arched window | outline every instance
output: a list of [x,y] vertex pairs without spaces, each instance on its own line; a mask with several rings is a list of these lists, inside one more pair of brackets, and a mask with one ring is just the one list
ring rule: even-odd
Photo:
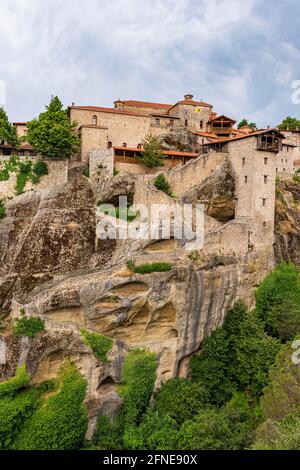
[[108,143],[108,149],[112,148],[112,143],[110,140]]
[[140,142],[137,146],[138,149],[141,149],[142,146]]
[[123,143],[123,147],[126,148],[127,146],[127,144],[125,143]]
[[204,128],[203,127],[203,121],[201,119],[200,124],[200,129]]
[[97,117],[95,114],[92,119],[92,123],[93,125],[97,125]]

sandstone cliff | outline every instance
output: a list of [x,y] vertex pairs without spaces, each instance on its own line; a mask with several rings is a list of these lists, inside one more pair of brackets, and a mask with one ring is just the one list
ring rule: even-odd
[[[148,188],[131,176],[121,176],[99,183],[91,183],[79,174],[67,184],[40,191],[27,193],[7,203],[7,216],[0,224],[0,306],[7,318],[7,327],[1,340],[5,345],[6,360],[0,367],[0,380],[14,375],[17,365],[25,361],[35,384],[56,376],[64,357],[71,357],[88,380],[88,390],[86,401],[90,418],[89,437],[101,412],[113,418],[121,403],[116,386],[121,381],[124,356],[130,347],[146,347],[158,354],[157,387],[163,381],[178,375],[187,376],[189,357],[198,350],[204,338],[223,321],[227,308],[240,298],[249,306],[253,304],[253,290],[274,264],[271,248],[257,253],[251,249],[247,254],[211,252],[188,252],[180,241],[164,240],[143,242],[101,241],[96,238],[96,204],[97,200],[113,202],[117,196],[126,194],[133,198],[137,191],[145,193]],[[206,223],[215,229],[234,217],[234,179],[228,164],[184,195],[183,200],[209,199]],[[34,339],[17,338],[12,334],[11,323],[19,314],[21,306],[28,314],[43,317],[47,329]],[[83,342],[80,332],[82,327],[113,338],[113,347],[109,354],[109,363],[101,363]],[[130,259],[135,259],[138,264],[167,260],[173,267],[169,272],[140,275],[127,270],[126,263]]]

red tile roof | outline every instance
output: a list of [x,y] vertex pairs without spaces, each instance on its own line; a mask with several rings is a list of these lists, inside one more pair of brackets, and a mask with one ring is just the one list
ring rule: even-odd
[[149,115],[126,110],[122,110],[118,109],[101,107],[93,106],[69,106],[68,110],[69,109],[83,110],[90,111],[107,113],[118,114],[129,115],[143,117],[148,117],[149,119]]
[[[175,156],[182,157],[198,157],[199,155],[199,153],[193,152],[184,152],[168,150],[162,150],[162,153],[165,155]],[[118,146],[116,146],[112,147],[116,150],[120,150],[134,152],[142,152],[143,150],[144,149],[137,148],[133,148]]]
[[13,124],[17,126],[19,125],[26,126],[27,126],[28,122],[14,122]]
[[125,105],[130,106],[146,108],[169,109],[174,105],[170,104],[166,104],[153,102],[147,102],[135,100],[121,100],[119,100],[125,104]]
[[224,115],[220,115],[218,116],[216,115],[211,118],[209,122],[211,122],[217,120],[225,120],[235,123],[237,122],[235,120]]
[[[259,135],[262,135],[271,132],[276,132],[276,133],[281,135],[281,138],[284,138],[283,134],[282,134],[276,129],[263,129],[265,130],[261,130],[250,133],[252,134],[235,135],[237,136],[226,138],[228,137],[222,138],[220,138],[213,142],[211,142],[211,144],[218,143],[224,143],[242,139],[249,138]],[[211,145],[209,144],[208,144],[206,145]]]
[[179,104],[188,105],[193,105],[198,106],[214,108],[213,107],[212,105],[202,101],[187,100],[183,100],[176,103],[176,104],[171,107],[173,107]]

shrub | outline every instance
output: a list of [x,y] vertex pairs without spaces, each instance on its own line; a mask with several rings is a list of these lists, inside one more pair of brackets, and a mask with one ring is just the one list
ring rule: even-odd
[[113,342],[111,338],[102,335],[94,332],[90,332],[86,330],[82,329],[81,334],[83,338],[84,343],[92,350],[94,355],[101,361],[105,363],[109,362],[107,358],[107,354],[111,349],[113,345]]
[[172,190],[170,184],[165,177],[166,176],[162,173],[160,173],[156,178],[154,182],[155,188],[164,192],[168,195],[172,197]]
[[14,334],[17,336],[25,336],[29,337],[34,338],[37,334],[45,329],[44,325],[44,321],[40,318],[31,316],[27,317],[25,315],[25,311],[21,310],[21,316],[18,320],[17,318],[16,320],[14,328]]
[[69,362],[63,364],[58,377],[59,388],[56,394],[49,397],[42,406],[35,411],[22,430],[16,440],[14,448],[18,450],[70,450],[79,448],[82,445],[87,428],[87,413],[83,401],[85,397],[86,389],[86,382],[78,371],[75,365]]
[[19,171],[22,175],[23,174],[29,175],[31,173],[32,169],[32,161],[28,161],[24,162],[21,162],[19,165]]
[[172,265],[168,263],[164,262],[160,262],[149,264],[145,264],[138,266],[136,266],[133,260],[129,260],[127,263],[127,268],[133,272],[139,274],[148,274],[156,272],[167,272],[172,270]]
[[6,210],[3,200],[0,200],[0,220],[4,218],[6,214]]
[[41,176],[48,175],[48,166],[46,162],[42,161],[39,161],[34,164],[33,171],[36,174],[34,175]]
[[11,396],[15,395],[18,391],[26,386],[30,382],[31,376],[27,373],[26,369],[26,365],[22,365],[17,369],[15,377],[3,382],[0,382],[0,399],[4,396]]
[[32,415],[38,404],[38,394],[36,390],[30,389],[32,390],[22,391],[16,396],[6,396],[0,399],[0,449],[10,449],[14,441],[17,437],[28,418]]

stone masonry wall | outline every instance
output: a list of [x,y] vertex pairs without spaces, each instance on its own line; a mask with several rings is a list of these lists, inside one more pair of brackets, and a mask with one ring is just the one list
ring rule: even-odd
[[211,174],[211,172],[218,168],[218,166],[222,164],[226,158],[227,154],[219,152],[212,152],[210,153],[201,155],[199,158],[190,161],[182,167],[171,170],[168,176],[169,181],[171,185],[173,192],[178,196],[182,195],[188,188],[201,183],[205,179]]
[[[69,163],[67,159],[50,159],[33,156],[34,157],[19,157],[21,161],[26,161],[30,160],[34,162],[39,161],[45,161],[48,166],[48,175],[42,176],[38,184],[34,185],[30,182],[27,182],[25,189],[25,191],[39,189],[43,189],[60,184],[68,182],[68,173]],[[10,173],[10,177],[8,181],[0,181],[0,199],[13,198],[15,194],[16,177],[15,173]],[[8,156],[0,156],[0,167],[2,162],[7,161],[11,158]]]
[[107,176],[113,176],[114,164],[114,153],[113,149],[92,149],[89,153],[89,161],[90,177],[97,176],[100,170],[106,170]]

